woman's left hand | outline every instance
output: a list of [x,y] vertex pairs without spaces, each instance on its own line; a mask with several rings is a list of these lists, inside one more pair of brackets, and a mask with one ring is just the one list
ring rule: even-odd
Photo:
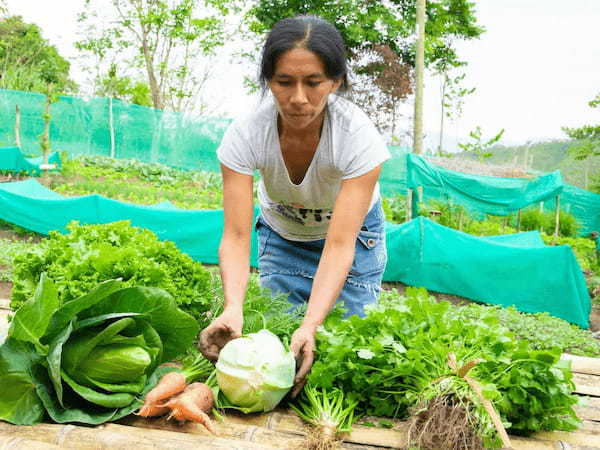
[[314,360],[315,338],[316,328],[302,324],[293,334],[291,339],[290,350],[295,354],[297,365],[297,370],[292,391],[292,397],[296,397],[303,387],[306,382],[306,377],[310,370]]

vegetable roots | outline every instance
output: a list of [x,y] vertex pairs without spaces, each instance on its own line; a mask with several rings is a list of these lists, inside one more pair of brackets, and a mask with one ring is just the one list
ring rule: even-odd
[[192,383],[186,387],[184,392],[171,399],[164,405],[172,411],[167,419],[175,418],[180,421],[190,420],[202,424],[213,434],[217,434],[213,423],[207,414],[212,408],[214,404],[214,399],[212,391],[209,386],[203,383]]

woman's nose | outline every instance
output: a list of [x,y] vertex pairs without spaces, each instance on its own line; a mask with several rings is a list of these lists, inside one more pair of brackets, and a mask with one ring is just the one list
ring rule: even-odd
[[308,102],[306,94],[302,84],[298,83],[294,88],[291,99],[291,102],[295,104],[304,104]]

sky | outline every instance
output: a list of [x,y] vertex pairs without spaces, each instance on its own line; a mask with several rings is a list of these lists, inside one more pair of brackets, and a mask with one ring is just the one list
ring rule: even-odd
[[[566,139],[561,128],[600,123],[600,108],[590,108],[587,104],[600,90],[600,0],[475,0],[477,22],[487,30],[478,40],[457,42],[458,57],[467,62],[463,86],[476,88],[474,93],[465,98],[462,116],[444,125],[445,146],[450,150],[459,142],[469,142],[468,134],[478,126],[482,129],[484,138],[490,138],[501,130],[506,129],[501,143],[508,145],[554,139]],[[61,54],[72,62],[72,77],[80,83],[85,79],[73,44],[77,39],[78,25],[75,18],[82,8],[83,0],[7,0],[9,12],[24,16],[25,21],[35,23],[42,28],[44,37],[57,46]],[[227,61],[220,61],[217,70],[221,72],[215,83],[226,83],[226,89],[214,89],[222,95],[218,99],[222,112],[233,117],[249,104],[242,82],[243,73],[239,70],[232,70]],[[424,104],[424,128],[430,147],[438,140],[440,116],[440,79],[429,74],[425,79]],[[404,126],[411,127],[408,121]]]

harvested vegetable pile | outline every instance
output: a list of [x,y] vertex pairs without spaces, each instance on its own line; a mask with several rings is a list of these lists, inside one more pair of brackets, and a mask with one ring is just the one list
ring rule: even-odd
[[135,287],[123,287],[123,283],[117,280],[104,281],[85,295],[66,302],[59,298],[55,283],[43,274],[34,295],[16,312],[11,323],[8,338],[0,348],[0,419],[14,424],[28,425],[40,422],[48,415],[53,421],[61,423],[72,422],[95,424],[116,420],[133,412],[141,406],[143,397],[170,368],[162,368],[158,366],[182,354],[191,346],[199,330],[193,317],[177,308],[173,298],[165,291],[157,288]]
[[[423,288],[406,290],[406,298],[394,293],[384,294],[378,305],[372,306],[365,319],[354,316],[344,320],[340,314],[332,313],[318,334],[318,356],[307,382],[316,388],[328,390],[340,389],[351,402],[356,401],[356,415],[408,418],[412,413],[421,415],[413,429],[414,445],[438,450],[477,447],[477,441],[485,448],[501,447],[502,427],[514,434],[527,434],[541,430],[557,430],[572,431],[580,424],[572,406],[578,401],[571,393],[574,387],[568,363],[560,360],[560,350],[533,350],[528,343],[517,341],[509,330],[500,325],[493,312],[472,320],[466,320],[447,302],[437,303]],[[468,436],[468,443],[462,446],[453,441],[444,447],[440,441],[428,444],[418,437],[426,435],[444,436],[446,424],[441,418],[454,410],[455,418],[465,424],[457,441]],[[485,405],[488,401],[499,416],[500,428],[494,424],[494,419]],[[422,427],[428,419],[436,419],[436,429]],[[470,384],[474,379],[477,389]]]

